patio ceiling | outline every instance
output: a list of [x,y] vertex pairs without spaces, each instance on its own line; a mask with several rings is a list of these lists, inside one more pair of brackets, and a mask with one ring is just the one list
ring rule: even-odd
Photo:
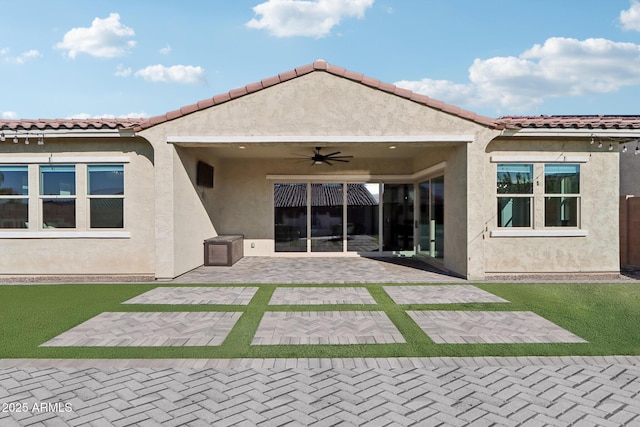
[[395,143],[387,142],[365,143],[328,143],[308,142],[302,143],[282,142],[276,143],[179,143],[175,145],[187,148],[197,148],[206,152],[214,157],[224,159],[276,159],[299,158],[306,155],[312,155],[314,147],[322,147],[323,152],[339,151],[344,155],[352,155],[356,159],[403,159],[412,158],[430,149],[438,149],[464,145],[460,142],[409,142]]

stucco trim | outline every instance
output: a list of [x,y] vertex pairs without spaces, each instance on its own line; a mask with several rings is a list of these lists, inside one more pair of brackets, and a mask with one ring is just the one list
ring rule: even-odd
[[569,229],[555,230],[546,229],[544,230],[534,230],[526,229],[522,230],[512,229],[508,230],[493,230],[489,233],[491,237],[584,237],[588,235],[588,230]]
[[23,232],[19,231],[4,231],[0,233],[0,239],[127,239],[131,238],[131,233],[123,231],[37,231],[31,232],[27,231]]
[[490,161],[493,163],[512,163],[516,162],[519,163],[523,162],[556,163],[586,163],[590,160],[588,156],[545,156],[533,155],[531,156],[519,155],[517,156],[491,156]]
[[293,136],[289,135],[277,136],[213,136],[209,135],[195,136],[167,136],[167,142],[173,144],[226,144],[277,143],[369,143],[389,143],[422,142],[452,142],[471,143],[475,140],[475,135],[467,134],[454,135],[446,134],[436,134],[432,135],[395,135],[385,136],[381,135],[367,136],[341,135],[337,136],[325,135],[307,135]]
[[37,157],[6,157],[0,158],[0,164],[34,164],[65,163],[130,163],[130,157],[120,156],[104,156],[106,157],[93,156],[89,157],[85,156],[73,156],[57,157],[39,156]]

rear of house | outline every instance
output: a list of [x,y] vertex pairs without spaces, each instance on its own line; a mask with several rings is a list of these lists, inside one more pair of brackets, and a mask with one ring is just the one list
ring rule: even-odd
[[244,256],[414,256],[466,278],[479,279],[499,275],[574,273],[617,274],[627,238],[620,240],[619,200],[639,193],[628,181],[634,179],[638,156],[620,151],[640,137],[640,117],[524,117],[486,118],[321,61],[316,62],[151,119],[129,120],[76,120],[0,121],[4,141],[0,145],[0,272],[3,276],[96,275],[172,278],[203,264],[203,240],[219,235],[243,235]]

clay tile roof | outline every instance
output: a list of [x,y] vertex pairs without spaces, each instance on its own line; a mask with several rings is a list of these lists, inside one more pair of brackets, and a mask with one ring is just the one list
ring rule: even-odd
[[138,127],[149,120],[145,118],[129,119],[131,118],[103,118],[101,119],[30,119],[8,120],[0,120],[0,130],[4,131],[33,132],[35,133],[49,129],[58,130],[78,130],[76,129],[89,130],[121,129]]
[[546,116],[506,116],[496,119],[496,122],[510,128],[543,128],[566,129],[640,129],[640,116],[620,115],[578,115]]
[[329,64],[323,60],[317,60],[313,63],[296,68],[245,86],[198,102],[163,115],[154,117],[139,124],[134,130],[138,131],[201,110],[230,101],[304,75],[314,72],[322,71],[363,84],[363,85],[401,97],[488,127],[502,129],[503,125],[490,118],[482,116],[410,91],[346,69]]

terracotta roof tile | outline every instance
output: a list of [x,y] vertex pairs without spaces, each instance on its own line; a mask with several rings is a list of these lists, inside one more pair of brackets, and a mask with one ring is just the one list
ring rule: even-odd
[[281,83],[280,82],[280,80],[279,76],[276,76],[268,78],[262,80],[261,83],[264,89],[265,88]]
[[546,116],[505,116],[495,120],[496,122],[508,127],[515,128],[539,128],[578,129],[640,129],[640,116],[612,115],[579,115],[571,116],[567,115],[557,116]]
[[294,70],[290,70],[292,71],[289,71],[282,73],[279,74],[280,82],[283,82],[297,77],[296,71]]
[[230,91],[229,90],[229,95],[231,99],[234,99],[245,95],[249,93],[246,87],[240,87],[242,88],[237,88]]
[[31,119],[9,120],[0,120],[0,130],[19,131],[43,131],[47,129],[59,129],[63,130],[84,129],[82,130],[92,129],[96,130],[101,129],[133,128],[147,122],[147,118],[129,119],[123,119],[115,118],[113,119],[106,118],[102,119]]
[[247,92],[247,93],[251,93],[256,92],[263,89],[263,86],[261,82],[255,82],[257,83],[252,83],[246,86]]
[[313,72],[316,68],[315,67],[315,63],[311,64],[300,67],[297,67],[295,70],[297,76],[299,76]]

